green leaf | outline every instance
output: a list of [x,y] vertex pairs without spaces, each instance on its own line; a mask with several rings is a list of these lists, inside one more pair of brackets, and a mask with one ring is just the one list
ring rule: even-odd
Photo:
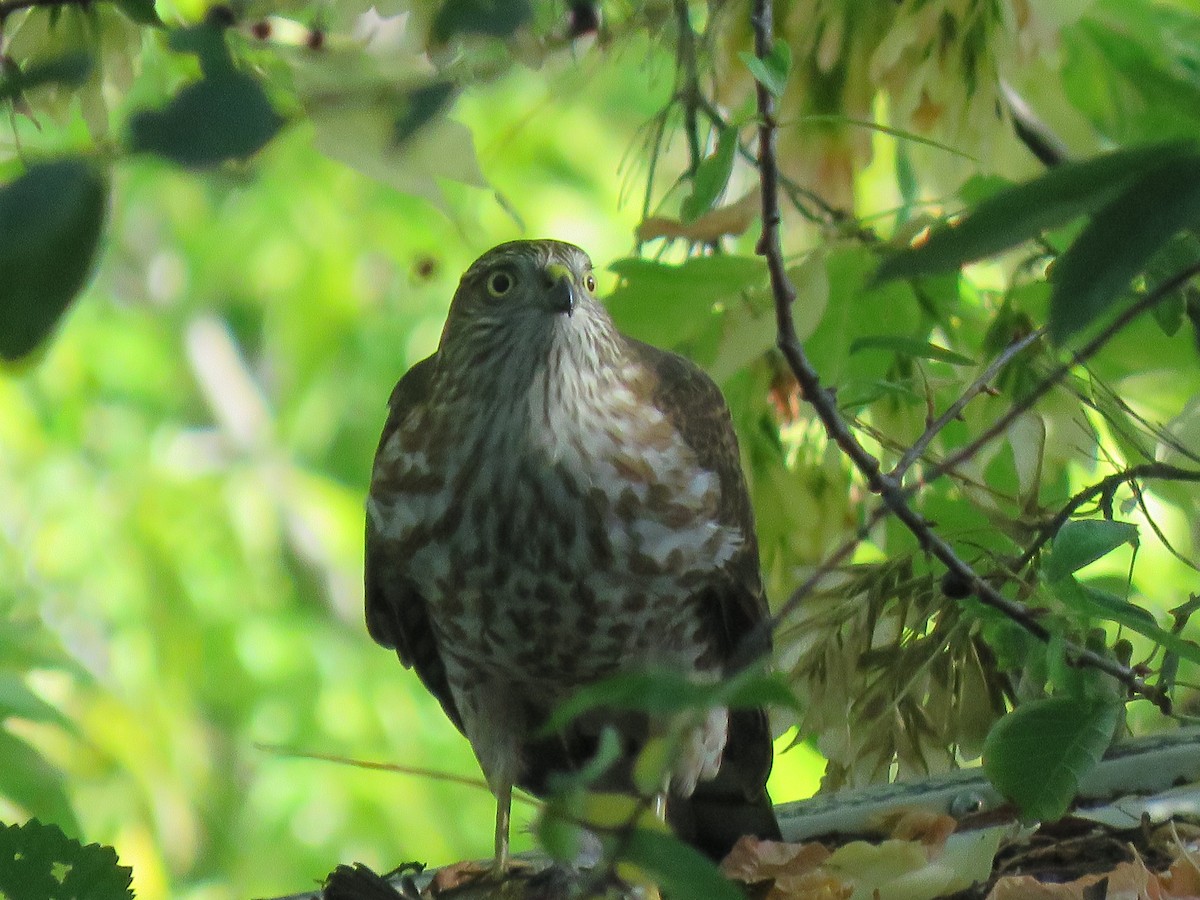
[[954,271],[965,264],[1000,252],[1031,238],[1049,228],[1067,223],[1105,204],[1126,185],[1151,168],[1188,154],[1192,145],[1184,141],[1118,150],[1083,162],[1065,164],[1032,181],[1011,187],[988,197],[956,225],[938,228],[922,246],[902,251],[885,259],[875,275],[875,282]]
[[849,350],[851,354],[868,349],[883,349],[892,351],[904,356],[915,358],[922,358],[965,366],[975,365],[975,361],[968,357],[932,343],[902,336],[869,336],[856,339],[851,344]]
[[439,81],[408,91],[400,100],[402,111],[396,120],[394,128],[395,142],[397,146],[402,145],[422,127],[450,105],[456,93],[453,81]]
[[84,284],[90,272],[105,214],[107,182],[79,158],[32,165],[23,176],[0,189],[0,357],[11,361],[26,355],[44,340]]
[[983,768],[988,778],[1001,794],[1017,805],[1026,820],[1054,821],[1063,815],[1076,795],[1081,777],[1096,765],[1111,742],[1123,705],[1119,700],[1102,695],[1086,699],[1072,696],[1053,697],[1023,704],[999,720],[986,738],[983,754]]
[[31,63],[21,70],[15,66],[5,68],[5,77],[0,80],[0,102],[15,100],[30,90],[49,84],[58,84],[73,88],[82,85],[91,73],[93,68],[93,58],[85,51],[75,51],[45,62]]
[[681,218],[686,223],[690,223],[711,209],[725,188],[732,172],[738,143],[738,133],[736,128],[728,127],[721,132],[715,153],[701,161],[692,179],[693,191],[681,204]]
[[73,722],[54,707],[29,690],[21,676],[14,672],[0,671],[0,723],[10,717],[42,722],[52,722],[73,733],[77,730]]
[[532,7],[529,0],[447,0],[441,6],[433,20],[430,35],[434,43],[444,43],[455,35],[478,35],[503,39],[508,37],[532,18]]
[[154,0],[113,0],[115,6],[128,18],[135,23],[152,26],[162,26],[162,21],[157,14]]
[[1200,221],[1200,155],[1190,154],[1164,163],[1125,187],[1124,191],[1093,216],[1089,224],[1057,262],[1049,275],[1053,288],[1050,304],[1049,334],[1057,344],[1091,324],[1127,290],[1133,278],[1149,264],[1156,253],[1181,230]]
[[693,337],[711,322],[714,304],[764,285],[767,279],[766,265],[760,258],[729,255],[703,257],[691,257],[678,265],[640,258],[631,258],[614,261],[609,268],[621,278],[618,287],[606,300],[606,305],[625,333],[660,346],[676,346]]
[[114,848],[95,844],[84,845],[67,837],[59,827],[33,819],[23,825],[0,825],[0,895],[12,900],[132,900],[132,868],[121,866]]
[[[62,771],[50,763],[35,749],[3,728],[0,728],[0,787],[0,795],[8,798],[27,811],[60,824],[71,832],[79,833],[79,827],[67,791],[66,781]],[[0,855],[0,873],[4,870],[3,859]]]
[[136,152],[151,152],[184,166],[200,168],[213,166],[231,159],[245,159],[257,152],[278,132],[284,121],[273,108],[259,82],[247,74],[232,70],[201,79],[185,87],[160,110],[139,112],[131,121],[130,149]]
[[580,715],[596,708],[638,709],[655,716],[660,716],[706,705],[715,692],[715,686],[701,686],[690,681],[680,673],[669,670],[656,670],[617,675],[583,687],[557,708],[541,730],[541,734],[548,735],[559,731]]
[[723,681],[699,685],[683,674],[669,669],[655,669],[617,675],[581,688],[557,708],[540,731],[545,736],[559,731],[580,715],[596,708],[632,709],[644,711],[653,716],[665,716],[675,713],[712,707],[748,708],[771,704],[798,708],[798,702],[781,675],[763,673],[753,666]]
[[1045,574],[1048,581],[1054,582],[1101,558],[1124,544],[1136,545],[1138,541],[1138,527],[1131,523],[1097,519],[1067,521],[1059,530],[1053,541],[1051,555],[1045,566]]
[[643,829],[636,829],[624,837],[620,844],[620,859],[633,864],[651,875],[667,896],[683,898],[705,898],[709,900],[744,900],[744,895],[735,885],[724,877],[714,863],[698,851],[668,833]]
[[1067,606],[1092,617],[1115,622],[1159,644],[1179,657],[1200,665],[1200,648],[1197,644],[1159,626],[1153,615],[1147,610],[1111,593],[1080,583],[1073,578],[1067,578],[1053,584],[1055,595]]
[[792,54],[790,46],[784,41],[778,39],[767,56],[760,58],[749,52],[739,52],[739,57],[755,78],[777,97],[784,93],[792,64]]

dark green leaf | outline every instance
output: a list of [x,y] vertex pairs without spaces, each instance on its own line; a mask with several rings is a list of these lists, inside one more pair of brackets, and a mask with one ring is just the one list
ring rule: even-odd
[[743,51],[737,54],[755,78],[777,97],[782,95],[785,90],[792,63],[792,55],[790,46],[782,40],[777,40],[767,57],[760,58],[751,53]]
[[547,735],[559,731],[581,714],[599,708],[636,709],[655,715],[663,715],[704,706],[715,693],[716,686],[701,686],[689,681],[684,675],[668,670],[656,670],[619,675],[582,687],[556,709],[540,732]]
[[1138,540],[1138,527],[1132,523],[1095,519],[1067,521],[1059,530],[1053,541],[1051,555],[1045,566],[1045,577],[1052,582],[1065,577],[1125,544],[1136,545]]
[[635,709],[644,711],[654,716],[664,716],[683,711],[719,706],[738,708],[754,707],[770,704],[796,708],[798,702],[782,676],[763,673],[753,666],[722,682],[697,684],[682,673],[666,669],[656,669],[618,675],[583,687],[557,708],[542,730],[542,734],[550,734],[561,729],[582,713],[599,708]]
[[681,204],[681,216],[684,222],[691,222],[710,210],[727,185],[734,163],[738,141],[738,133],[736,128],[726,128],[720,135],[715,153],[701,161],[692,179],[693,191]]
[[154,26],[159,26],[163,24],[156,11],[154,0],[113,0],[116,7],[130,20],[139,24]]
[[1067,223],[1105,204],[1124,187],[1150,169],[1187,154],[1192,145],[1183,141],[1120,150],[1078,163],[1065,164],[1034,180],[991,195],[955,226],[936,229],[923,245],[897,253],[884,260],[875,277],[876,281],[954,271],[965,264],[994,254],[1034,237],[1046,229]]
[[104,218],[107,189],[104,179],[82,160],[68,159],[31,166],[22,177],[0,189],[0,356],[11,361],[29,353],[47,336],[89,276]]
[[637,829],[624,837],[620,844],[620,859],[631,863],[651,875],[667,896],[683,898],[705,898],[709,900],[745,900],[742,892],[722,875],[714,863],[698,851],[666,832]]
[[130,146],[134,151],[155,153],[181,165],[199,168],[213,166],[228,160],[247,158],[259,150],[277,133],[283,121],[271,105],[259,83],[247,74],[231,71],[187,85],[162,110],[141,112],[132,118]]
[[235,71],[222,26],[209,22],[204,22],[198,25],[170,30],[168,34],[168,47],[177,52],[195,54],[199,59],[201,71],[206,77],[215,77]]
[[403,144],[423,126],[448,107],[455,95],[454,83],[447,81],[439,81],[420,87],[406,93],[402,101],[404,108],[396,121],[394,133],[397,146]]
[[1114,200],[1093,215],[1092,220],[1053,268],[1049,329],[1051,338],[1058,344],[1092,323],[1127,290],[1132,279],[1148,265],[1156,253],[1181,230],[1200,221],[1200,155],[1193,154],[1169,160],[1127,186]]
[[505,39],[532,18],[532,7],[529,0],[446,0],[438,11],[432,24],[431,37],[435,43],[443,43],[456,35],[479,35]]
[[921,340],[899,336],[869,336],[857,339],[851,343],[849,350],[851,354],[867,349],[883,349],[892,351],[904,356],[915,358],[923,358],[958,365],[975,365],[975,360],[940,346]]
[[1054,593],[1065,605],[1092,617],[1115,622],[1159,644],[1179,657],[1200,664],[1200,646],[1160,627],[1150,612],[1115,595],[1078,582],[1072,577],[1054,583]]
[[983,754],[983,769],[996,789],[1019,807],[1025,820],[1055,821],[1065,813],[1076,794],[1080,778],[1096,765],[1111,742],[1123,705],[1119,700],[1104,695],[1086,699],[1072,696],[1059,696],[1023,704],[997,722],[986,739]]
[[60,84],[69,87],[77,87],[85,82],[92,71],[93,63],[92,57],[86,52],[76,51],[49,61],[29,64],[23,70],[14,67],[5,69],[5,77],[0,80],[0,102],[14,100],[26,92],[46,84]]
[[84,845],[67,837],[59,827],[33,819],[23,825],[0,825],[0,894],[10,900],[132,900],[132,868],[121,866],[114,848],[95,844]]
[[[36,750],[4,729],[0,728],[0,782],[0,795],[8,798],[24,809],[49,821],[54,821],[73,833],[80,831],[67,791],[63,773],[49,762]],[[4,870],[3,860],[0,856],[0,873]]]
[[54,723],[71,732],[75,731],[74,723],[57,709],[30,691],[22,677],[14,672],[0,671],[0,723],[9,716],[34,721]]

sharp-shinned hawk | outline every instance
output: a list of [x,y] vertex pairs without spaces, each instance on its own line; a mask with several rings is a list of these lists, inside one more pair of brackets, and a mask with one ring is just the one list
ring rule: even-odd
[[[375,461],[368,505],[366,548],[366,618],[371,635],[415,671],[469,741],[498,802],[496,849],[501,868],[507,857],[508,811],[513,785],[544,794],[550,774],[576,769],[590,759],[603,726],[616,727],[630,754],[647,738],[647,724],[628,713],[586,716],[550,739],[536,734],[554,708],[580,687],[615,674],[666,666],[702,682],[727,675],[737,647],[740,660],[769,652],[766,618],[753,516],[728,409],[714,383],[692,362],[621,335],[598,299],[590,258],[574,245],[546,240],[506,242],[481,256],[460,279],[436,353],[414,366],[396,385]],[[718,710],[692,731],[672,769],[666,815],[680,836],[717,858],[743,833],[779,837],[765,786],[773,751],[763,709]],[[746,655],[738,642],[760,632],[761,643]],[[628,764],[612,778],[629,782]]]

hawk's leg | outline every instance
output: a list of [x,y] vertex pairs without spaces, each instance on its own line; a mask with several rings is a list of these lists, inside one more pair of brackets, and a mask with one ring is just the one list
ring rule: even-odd
[[493,866],[495,875],[503,875],[509,865],[509,842],[512,789],[511,783],[507,783],[500,786],[496,792],[497,806],[495,836],[495,854]]

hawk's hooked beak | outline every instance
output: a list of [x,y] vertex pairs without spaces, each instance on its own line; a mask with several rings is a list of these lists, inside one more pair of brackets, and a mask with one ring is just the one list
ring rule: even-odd
[[549,263],[544,270],[546,291],[550,307],[554,311],[571,315],[576,305],[576,293],[570,269],[562,263]]

